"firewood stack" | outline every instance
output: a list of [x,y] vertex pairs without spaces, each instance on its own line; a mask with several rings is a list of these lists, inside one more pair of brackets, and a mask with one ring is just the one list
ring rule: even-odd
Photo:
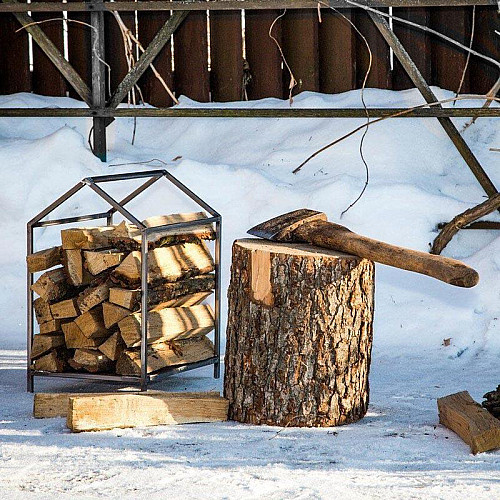
[[500,385],[498,385],[496,389],[485,394],[484,395],[485,401],[482,402],[482,406],[492,414],[496,418],[500,419]]
[[[62,245],[27,256],[28,270],[33,273],[44,271],[31,288],[39,296],[34,302],[35,317],[39,325],[39,333],[34,336],[31,355],[34,369],[53,372],[80,371],[95,373],[116,373],[122,375],[140,375],[141,307],[141,234],[136,226],[123,222],[115,226],[92,227],[61,230]],[[193,228],[178,230],[170,229],[151,235],[149,242],[148,265],[148,294],[149,312],[148,345],[148,374],[169,366],[199,361],[214,356],[214,345],[206,336],[214,327],[214,314],[211,306],[203,303],[215,288],[214,261],[204,240],[216,239],[211,223]],[[149,227],[207,218],[203,212],[152,217],[142,222]]]

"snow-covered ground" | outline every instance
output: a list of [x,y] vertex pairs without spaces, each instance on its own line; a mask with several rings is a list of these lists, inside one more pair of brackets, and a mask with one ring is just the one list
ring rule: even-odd
[[[500,351],[500,239],[494,231],[461,231],[443,253],[463,260],[480,271],[481,283],[473,289],[457,289],[426,277],[377,265],[375,338],[371,377],[370,413],[359,423],[332,429],[280,429],[228,423],[153,428],[71,435],[62,419],[38,421],[31,417],[32,396],[25,393],[25,222],[84,176],[165,167],[223,214],[223,286],[227,287],[231,243],[252,225],[284,211],[305,207],[326,211],[329,218],[365,235],[424,251],[436,235],[436,224],[482,201],[485,195],[435,119],[389,119],[370,128],[365,141],[365,154],[370,172],[370,184],[363,198],[340,219],[341,212],[356,198],[364,183],[364,167],[358,154],[359,134],[352,137],[314,159],[296,176],[290,172],[312,152],[363,122],[355,119],[138,119],[135,145],[131,145],[133,119],[118,119],[110,126],[108,163],[103,164],[90,153],[87,143],[90,119],[13,119],[0,119],[1,210],[0,351],[0,478],[3,498],[119,497],[142,498],[149,494],[170,498],[331,498],[337,495],[347,498],[497,498],[500,493],[500,451],[473,456],[458,437],[437,424],[436,397],[467,388],[475,399],[497,386]],[[500,128],[494,119],[480,119],[463,134],[496,185],[500,186],[500,154],[488,149],[500,146]],[[147,196],[140,197],[129,206],[140,217],[195,208],[164,184],[156,183]],[[209,367],[164,381],[159,387],[166,390],[208,390],[222,387],[221,381],[213,381]],[[305,92],[295,99],[294,107],[361,107],[359,91],[332,96]],[[403,107],[423,102],[416,90],[397,92],[370,89],[365,93],[368,106]],[[18,94],[0,97],[0,107],[80,106],[71,99]],[[105,207],[90,190],[83,190],[53,217],[85,213]],[[79,382],[37,381],[38,390],[98,390]],[[37,231],[37,249],[57,243],[57,229],[48,228]],[[229,104],[225,106],[286,107],[286,102],[268,99],[256,102]],[[109,188],[118,199],[136,185],[132,182]],[[163,160],[143,165],[110,166],[153,159]],[[182,98],[181,106],[206,106]],[[435,88],[440,98],[451,97],[452,93]],[[459,105],[479,106],[481,102],[463,102]],[[467,119],[454,120],[460,128]],[[445,338],[452,338],[449,346],[442,345]],[[499,220],[497,213],[487,219]]]

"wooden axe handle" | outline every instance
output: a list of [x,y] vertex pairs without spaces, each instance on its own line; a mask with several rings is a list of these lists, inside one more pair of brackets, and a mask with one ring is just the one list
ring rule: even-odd
[[294,237],[320,247],[336,250],[351,254],[377,262],[398,268],[423,274],[453,285],[467,288],[475,286],[479,280],[479,276],[477,272],[460,261],[453,259],[395,246],[359,235],[340,225],[323,221],[317,221],[302,225],[293,232]]

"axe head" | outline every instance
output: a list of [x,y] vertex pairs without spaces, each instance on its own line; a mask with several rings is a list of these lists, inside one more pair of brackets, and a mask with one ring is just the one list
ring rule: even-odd
[[293,231],[303,224],[318,221],[327,221],[327,217],[324,213],[308,209],[299,209],[273,218],[260,224],[259,224],[247,231],[248,234],[273,241],[293,241]]

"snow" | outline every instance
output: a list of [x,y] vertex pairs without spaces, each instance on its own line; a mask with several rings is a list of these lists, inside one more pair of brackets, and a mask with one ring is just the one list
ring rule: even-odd
[[[363,198],[341,218],[340,213],[357,197],[364,184],[364,167],[358,154],[359,133],[318,156],[295,175],[290,172],[315,150],[364,122],[357,119],[138,119],[135,145],[131,144],[133,119],[118,119],[110,126],[108,163],[103,164],[90,153],[87,142],[92,121],[85,119],[0,119],[0,159],[2,164],[0,283],[0,476],[3,498],[117,497],[140,498],[149,495],[191,498],[330,498],[338,495],[347,498],[493,498],[498,496],[500,451],[473,456],[459,438],[438,424],[436,398],[466,388],[476,400],[497,385],[500,350],[500,239],[494,231],[461,231],[443,253],[463,260],[478,270],[482,282],[472,290],[455,288],[423,276],[377,265],[375,339],[370,385],[371,401],[368,415],[356,424],[331,429],[283,429],[227,423],[122,430],[71,435],[62,419],[34,420],[31,416],[32,395],[25,393],[25,223],[84,176],[165,167],[223,215],[223,287],[228,284],[231,243],[251,226],[281,212],[303,207],[325,211],[331,219],[367,236],[425,251],[437,234],[435,225],[484,200],[484,193],[435,119],[390,119],[369,127],[364,149],[371,180]],[[488,149],[500,145],[498,119],[480,119],[463,134],[495,185],[500,185],[499,154]],[[196,208],[164,184],[156,183],[146,195],[129,204],[139,217]],[[156,387],[167,390],[222,390],[222,382],[213,380],[210,367],[173,377]],[[358,90],[333,96],[304,92],[295,99],[293,107],[362,107]],[[368,89],[364,98],[371,107],[405,107],[423,102],[416,90],[398,92]],[[48,98],[26,93],[0,97],[1,107],[74,107],[83,105],[69,98]],[[50,216],[72,216],[106,208],[89,189],[82,191]],[[36,381],[37,390],[109,390],[110,386],[48,380]],[[37,250],[58,242],[57,228],[37,229]],[[287,102],[266,98],[256,102],[223,104],[227,107],[287,107]],[[138,184],[131,182],[108,187],[118,199]],[[181,98],[182,107],[211,107]],[[109,166],[153,159],[162,160],[143,165]],[[453,93],[435,88],[439,98],[450,98]],[[479,101],[462,101],[461,106],[481,106]],[[455,119],[460,129],[468,119]],[[449,346],[442,345],[445,338],[452,338]],[[487,219],[500,220],[497,213]]]

